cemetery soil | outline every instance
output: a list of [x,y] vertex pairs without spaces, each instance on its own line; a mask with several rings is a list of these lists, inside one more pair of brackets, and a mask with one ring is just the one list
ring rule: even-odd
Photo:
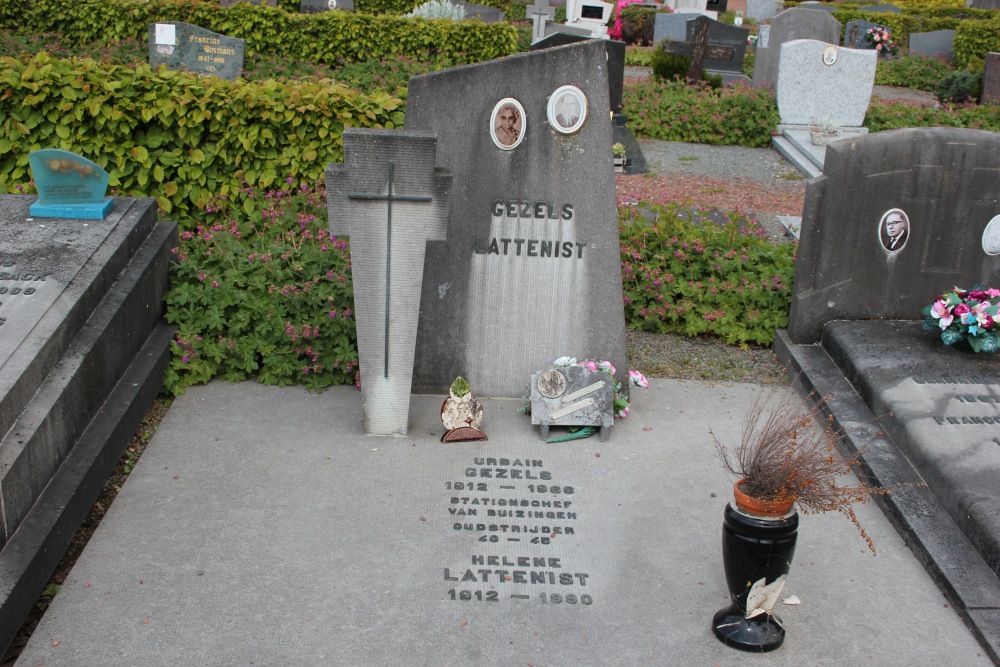
[[[644,175],[616,177],[618,204],[628,201],[647,200],[663,203],[675,202],[749,213],[763,225],[773,240],[791,242],[775,215],[800,215],[806,187],[803,178],[792,165],[771,150],[712,146],[648,140],[641,140],[641,146],[652,173]],[[714,382],[736,382],[760,384],[787,384],[786,373],[770,349],[731,346],[711,337],[692,338],[676,335],[628,331],[626,343],[629,368],[653,377]],[[52,599],[67,576],[168,410],[171,400],[162,397],[154,403],[53,574],[45,591],[14,641],[0,660],[0,667],[7,667],[14,664]]]

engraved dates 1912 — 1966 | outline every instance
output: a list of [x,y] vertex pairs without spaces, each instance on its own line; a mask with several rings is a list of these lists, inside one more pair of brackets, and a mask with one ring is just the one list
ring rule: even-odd
[[463,475],[468,481],[446,481],[444,489],[457,494],[449,495],[448,514],[453,519],[452,534],[476,534],[475,542],[487,550],[499,549],[499,553],[474,553],[462,564],[443,568],[443,580],[452,584],[446,594],[449,600],[476,602],[525,601],[533,599],[542,604],[590,606],[595,602],[589,590],[591,574],[574,570],[565,563],[566,553],[573,545],[566,541],[567,536],[578,536],[575,524],[578,518],[575,486],[557,482],[541,460],[475,457],[472,466],[464,468]]

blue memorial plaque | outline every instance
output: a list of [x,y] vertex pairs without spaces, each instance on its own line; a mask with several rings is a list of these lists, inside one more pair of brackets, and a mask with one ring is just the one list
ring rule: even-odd
[[113,199],[105,196],[110,176],[99,164],[66,150],[56,149],[44,149],[29,153],[29,161],[32,173],[39,195],[38,200],[29,207],[30,214],[37,217],[79,219],[104,219],[114,206]]

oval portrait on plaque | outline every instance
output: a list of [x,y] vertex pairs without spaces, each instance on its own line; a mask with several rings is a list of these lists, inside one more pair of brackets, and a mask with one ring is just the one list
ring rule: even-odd
[[503,98],[496,104],[491,115],[490,124],[490,133],[495,146],[505,150],[511,150],[520,144],[525,134],[526,128],[526,121],[524,109],[520,102],[513,98]]
[[570,85],[558,87],[549,98],[547,109],[547,117],[549,125],[557,131],[563,134],[572,134],[580,130],[586,120],[588,111],[587,98],[578,87]]
[[904,247],[908,239],[910,224],[907,214],[902,209],[894,208],[885,212],[880,220],[878,233],[881,244],[886,251],[897,252]]
[[837,47],[831,45],[824,49],[822,56],[823,63],[828,66],[830,66],[836,63],[838,56],[838,51]]
[[988,255],[993,256],[1000,255],[1000,214],[990,220],[983,233],[982,240],[982,245],[984,252]]

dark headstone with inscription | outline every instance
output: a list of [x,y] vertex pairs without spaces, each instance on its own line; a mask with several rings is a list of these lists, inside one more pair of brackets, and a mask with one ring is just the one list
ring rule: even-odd
[[301,0],[299,12],[303,14],[310,14],[319,13],[327,11],[338,10],[354,12],[354,0]]
[[[843,319],[920,319],[922,307],[931,304],[935,296],[952,287],[998,280],[1000,273],[1000,238],[994,235],[999,224],[989,224],[1000,212],[1000,199],[996,187],[1000,174],[1000,133],[967,129],[918,128],[877,133],[831,143],[827,148],[824,175],[809,182],[803,216],[788,335],[796,344],[819,341],[825,322]],[[906,219],[904,243],[892,251],[882,237],[890,211],[900,210]]]
[[118,198],[105,220],[34,219],[29,212],[34,196],[0,195],[0,502],[0,644],[8,646],[147,409],[160,390],[172,331],[160,322],[168,279],[169,249],[176,244],[175,224],[156,221],[156,202],[151,199]]
[[[454,177],[446,241],[429,242],[425,266],[413,390],[444,394],[456,375],[461,375],[484,396],[523,397],[532,373],[562,356],[608,359],[623,375],[625,367],[624,323],[617,216],[614,199],[607,47],[601,40],[593,40],[414,77],[409,84],[405,129],[436,132],[438,139],[438,164],[449,169]],[[463,113],[455,115],[455,100],[463,100]]]
[[850,48],[861,49],[873,49],[876,47],[867,39],[868,31],[872,29],[882,29],[889,30],[886,27],[866,20],[856,20],[846,23],[842,44]]
[[733,26],[705,17],[701,17],[694,21],[689,21],[686,26],[686,40],[694,43],[698,21],[707,22],[707,42],[710,46],[725,47],[733,50],[732,57],[724,59],[714,59],[710,56],[704,60],[704,69],[712,71],[741,72],[742,65],[750,32],[748,29]]
[[193,25],[181,22],[151,24],[148,29],[149,61],[151,66],[165,65],[171,69],[181,69],[231,80],[238,78],[242,74],[245,48],[245,40],[218,34]]
[[909,38],[909,50],[911,54],[919,54],[929,56],[943,57],[951,60],[954,55],[954,44],[955,30],[939,30],[922,33],[910,33]]
[[982,83],[982,87],[981,104],[1000,104],[1000,53],[991,52],[986,55]]
[[755,50],[753,81],[754,86],[776,85],[782,44],[793,40],[804,39],[812,39],[836,45],[840,40],[842,24],[827,12],[823,12],[800,5],[781,12],[772,20],[767,35],[766,45],[759,44]]
[[551,368],[532,374],[530,388],[532,424],[539,426],[540,435],[543,440],[548,438],[550,426],[600,426],[600,441],[606,441],[614,421],[614,385],[612,377],[602,371],[588,369],[578,365]]

